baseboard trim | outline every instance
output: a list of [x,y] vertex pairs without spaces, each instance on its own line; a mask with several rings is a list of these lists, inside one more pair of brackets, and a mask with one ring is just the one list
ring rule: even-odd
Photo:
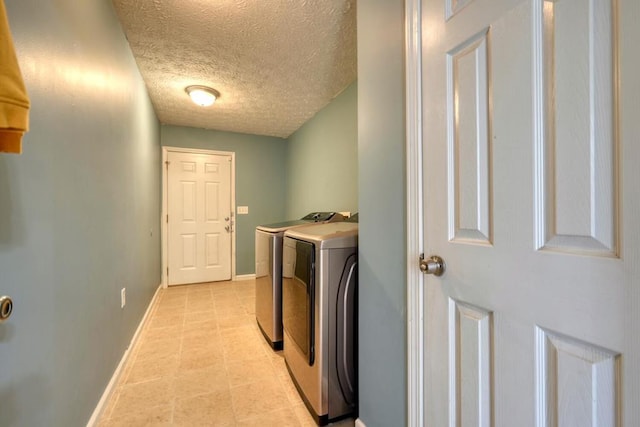
[[354,423],[355,427],[366,427],[366,426],[363,421],[360,420],[360,418],[357,418]]
[[106,403],[111,396],[119,379],[123,369],[130,355],[131,350],[137,341],[144,325],[156,301],[159,291],[165,286],[161,283],[156,290],[130,342],[103,393],[87,424],[87,427],[92,427],[96,426],[104,410]]
[[246,274],[244,275],[236,275],[234,279],[232,280],[236,281],[240,281],[251,280],[255,279],[255,274]]

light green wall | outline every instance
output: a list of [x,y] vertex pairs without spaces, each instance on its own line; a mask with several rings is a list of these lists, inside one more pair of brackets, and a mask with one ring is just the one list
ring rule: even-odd
[[405,205],[404,122],[404,0],[376,0],[358,3],[358,145],[360,222],[359,223],[359,416],[368,427],[406,426],[406,304]]
[[163,146],[230,151],[236,153],[236,205],[249,206],[249,215],[238,215],[236,230],[236,274],[253,274],[255,270],[255,252],[254,241],[255,226],[299,218],[312,211],[357,211],[357,84],[353,83],[327,106],[306,123],[287,140],[279,138],[166,125],[161,126],[161,141]]
[[255,251],[254,246],[255,226],[283,221],[285,214],[286,159],[287,141],[280,138],[217,131],[184,127],[163,125],[161,129],[161,137],[162,145],[175,147],[205,149],[236,152],[236,205],[249,207],[249,215],[237,215],[236,230],[236,271],[238,275],[255,273]]
[[[358,193],[367,203],[361,234],[369,244],[380,246],[392,241],[387,249],[364,250],[363,277],[374,287],[361,300],[362,320],[371,321],[396,344],[405,331],[398,328],[402,283],[395,288],[387,279],[401,268],[392,265],[388,272],[373,264],[386,254],[394,264],[399,259],[398,224],[377,235],[379,224],[399,211],[375,196],[378,184],[390,203],[397,203],[402,188],[401,177],[376,178],[377,168],[390,166],[391,173],[402,171],[397,150],[399,110],[397,76],[398,52],[391,52],[391,78],[366,76],[364,89],[353,84],[288,140],[159,125],[111,4],[100,0],[41,2],[37,0],[6,1],[19,58],[32,103],[30,132],[25,136],[23,155],[0,155],[0,294],[13,296],[16,309],[10,320],[0,325],[0,395],[0,412],[3,425],[85,425],[132,337],[160,281],[160,141],[166,145],[236,152],[236,204],[249,206],[250,214],[238,217],[237,274],[254,273],[254,226],[294,218],[315,210],[358,210]],[[385,377],[382,381],[364,380],[362,415],[370,427],[376,425],[374,419],[397,421],[404,390],[404,348],[373,347],[373,328],[366,327],[362,337],[368,356],[360,359],[367,378]],[[360,90],[371,103],[378,104],[381,95],[391,95],[389,131],[374,122],[369,130],[360,120],[359,129],[372,138],[370,147],[357,137],[356,104],[368,115],[383,114],[356,101]],[[384,12],[378,21],[365,23],[367,42],[371,63],[382,68],[384,54],[373,54],[376,24],[387,30],[397,24],[398,1],[387,9],[372,5],[359,8]],[[120,288],[127,287],[127,306],[120,310]],[[393,83],[381,93],[372,83]],[[378,309],[391,309],[377,320],[373,313]],[[392,149],[385,149],[385,137],[389,137]],[[392,11],[391,25],[383,14]]]
[[[160,281],[160,160],[159,127],[145,88],[110,2],[101,0],[57,0],[53,2],[36,0],[5,1],[20,63],[32,103],[30,129],[25,138],[23,155],[0,154],[0,295],[10,295],[14,301],[14,314],[0,326],[0,424],[7,426],[85,426],[124,353]],[[120,288],[127,287],[127,306],[120,309]]]
[[314,211],[349,211],[354,213],[358,211],[358,188],[357,105],[357,83],[354,82],[329,104],[289,137],[289,147],[287,158],[288,179],[287,184],[287,219],[296,219]]

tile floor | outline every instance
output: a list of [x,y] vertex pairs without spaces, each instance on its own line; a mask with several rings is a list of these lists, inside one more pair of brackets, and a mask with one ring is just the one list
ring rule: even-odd
[[[274,352],[261,335],[255,320],[255,281],[238,281],[179,286],[161,290],[127,362],[117,385],[106,405],[98,426],[112,426],[315,426],[286,369],[282,352]],[[345,420],[333,425],[354,426],[354,420]]]

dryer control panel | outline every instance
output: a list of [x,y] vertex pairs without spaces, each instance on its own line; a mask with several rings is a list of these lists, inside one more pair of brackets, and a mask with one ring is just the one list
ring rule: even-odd
[[343,216],[341,214],[334,212],[312,212],[301,219],[303,220],[307,220],[311,221],[312,220],[316,222],[323,222],[332,220],[334,221],[343,219]]

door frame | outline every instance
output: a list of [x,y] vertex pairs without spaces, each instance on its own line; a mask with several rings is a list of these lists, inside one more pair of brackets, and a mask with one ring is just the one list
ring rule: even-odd
[[406,238],[407,334],[407,421],[410,426],[424,426],[424,321],[425,317],[424,296],[424,277],[419,268],[419,257],[424,253],[423,230],[422,129],[422,64],[421,60],[422,36],[421,0],[405,0],[405,84],[406,138],[405,147],[406,181],[406,219],[407,223]]
[[168,210],[168,156],[170,152],[218,155],[231,157],[231,178],[230,182],[231,190],[231,201],[230,199],[231,217],[233,222],[231,242],[231,280],[236,280],[236,229],[237,225],[236,214],[236,199],[235,195],[236,191],[235,178],[235,152],[200,149],[185,148],[169,146],[162,146],[162,161],[161,165],[162,173],[162,193],[161,230],[162,264],[161,268],[162,288],[168,288],[168,224],[167,220]]

